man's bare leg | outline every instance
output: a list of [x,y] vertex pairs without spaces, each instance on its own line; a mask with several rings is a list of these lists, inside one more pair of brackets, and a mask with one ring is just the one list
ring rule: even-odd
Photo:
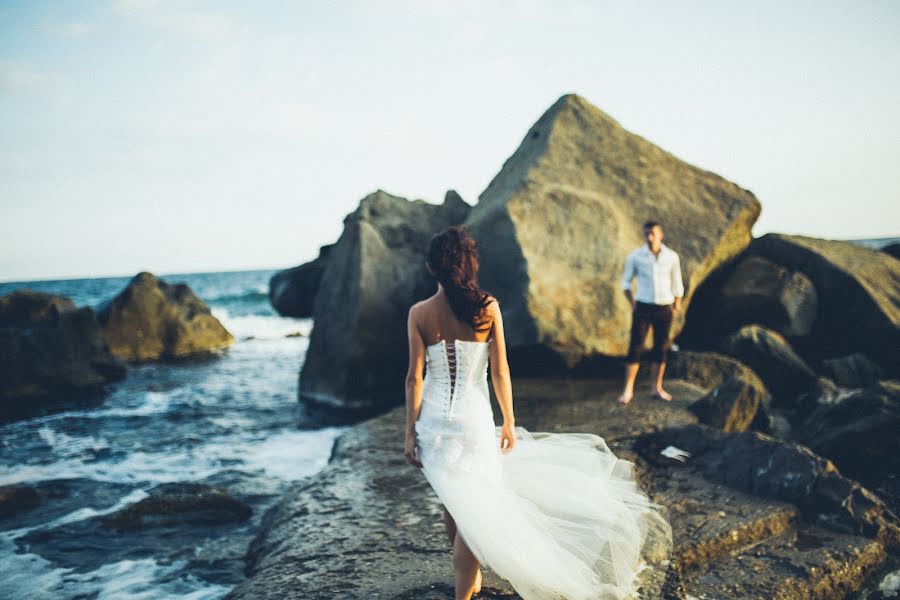
[[640,364],[636,362],[634,363],[627,363],[625,367],[625,382],[624,389],[618,400],[619,403],[626,405],[632,400],[634,393],[634,386]]
[[651,378],[654,385],[654,396],[665,401],[671,401],[673,396],[663,389],[663,379],[666,365],[665,361],[660,363],[651,363],[652,373]]

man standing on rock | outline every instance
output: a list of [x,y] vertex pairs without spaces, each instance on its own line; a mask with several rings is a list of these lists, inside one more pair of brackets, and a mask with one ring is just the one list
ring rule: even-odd
[[[625,387],[618,400],[623,404],[628,404],[633,398],[634,386],[639,366],[638,359],[649,328],[653,328],[653,347],[649,353],[652,369],[651,378],[655,385],[653,397],[668,401],[673,398],[662,387],[666,358],[669,346],[669,335],[673,317],[679,310],[684,291],[678,254],[662,244],[663,234],[662,226],[657,222],[648,220],[643,227],[643,233],[647,243],[629,254],[626,260],[622,285],[625,295],[632,307],[632,321],[629,346],[625,368]],[[636,276],[638,280],[637,293],[632,295],[632,281]]]

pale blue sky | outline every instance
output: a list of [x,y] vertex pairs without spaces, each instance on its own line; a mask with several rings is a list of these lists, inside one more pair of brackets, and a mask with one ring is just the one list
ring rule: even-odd
[[475,1],[211,2],[132,0],[89,2],[0,2],[0,280],[283,267],[302,263],[340,235],[342,218],[369,192],[381,188],[398,195],[440,202],[446,189],[455,188],[471,204],[518,145],[530,125],[563,93],[578,92],[628,128],[689,162],[715,172],[755,192],[764,208],[754,233],[774,231],[838,238],[900,236],[900,1],[799,2],[675,2]]

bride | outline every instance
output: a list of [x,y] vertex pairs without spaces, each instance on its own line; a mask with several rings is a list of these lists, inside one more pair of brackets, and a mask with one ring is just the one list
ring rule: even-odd
[[[456,600],[468,600],[481,589],[481,566],[487,566],[510,583],[524,600],[573,600],[620,599],[633,592],[643,546],[653,536],[672,536],[667,522],[637,486],[630,461],[617,459],[598,435],[531,433],[515,425],[511,383],[506,354],[502,316],[497,300],[477,286],[478,256],[475,241],[463,227],[452,227],[432,237],[426,260],[427,271],[439,282],[436,294],[410,308],[408,320],[409,366],[406,382],[406,458],[420,469],[444,506],[444,523],[453,547]],[[487,365],[504,424],[495,428],[487,384]]]

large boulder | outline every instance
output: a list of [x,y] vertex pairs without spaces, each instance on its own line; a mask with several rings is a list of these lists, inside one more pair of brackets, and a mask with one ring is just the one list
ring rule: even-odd
[[0,421],[24,418],[52,411],[94,404],[102,400],[106,384],[123,379],[127,373],[124,364],[110,353],[94,311],[87,307],[78,309],[68,298],[27,290],[20,290],[0,298]]
[[745,256],[711,276],[697,292],[684,330],[684,341],[700,346],[713,346],[721,339],[747,324],[760,324],[789,337],[803,336],[809,333],[817,315],[818,297],[813,281],[800,271],[789,269],[759,256]]
[[819,359],[839,357],[861,351],[885,368],[888,376],[896,376],[900,367],[900,263],[888,254],[847,242],[825,240],[801,236],[768,234],[753,241],[747,252],[749,256],[760,256],[792,270],[800,270],[811,279],[816,287],[819,305],[817,318],[809,334],[794,342],[799,353],[813,364]]
[[[619,287],[627,254],[644,243],[640,226],[650,217],[663,223],[667,243],[679,253],[686,288],[685,305],[694,290],[712,270],[741,253],[751,241],[750,229],[760,213],[760,204],[750,192],[710,172],[692,166],[620,126],[616,121],[576,94],[561,97],[528,131],[523,141],[482,194],[466,223],[480,245],[482,264],[481,283],[501,300],[510,349],[542,347],[553,351],[571,366],[591,356],[623,356],[627,350],[631,310]],[[683,310],[673,325],[673,337],[682,326]]]
[[768,400],[768,392],[757,376],[749,368],[737,371],[727,379],[715,387],[705,396],[688,407],[698,418],[700,422],[728,432],[738,432],[748,430],[757,419],[757,414],[761,406],[766,407]]
[[315,259],[299,266],[277,272],[269,280],[269,299],[271,304],[280,315],[290,317],[308,318],[313,316],[315,297],[318,291],[322,276],[328,263],[328,256],[334,245],[330,244],[320,248],[319,256]]
[[410,201],[379,190],[362,199],[357,209],[345,218],[343,233],[331,251],[315,302],[314,325],[307,354],[300,377],[300,398],[312,415],[322,420],[356,418],[396,404],[403,398],[403,381],[407,358],[406,322],[408,310],[412,304],[435,293],[436,284],[425,269],[425,253],[432,236],[440,230],[463,221],[471,209],[455,192],[448,192],[442,205],[429,204],[421,200]]
[[773,395],[774,402],[777,406],[793,408],[795,399],[817,388],[817,376],[803,360],[794,351],[788,342],[776,332],[758,325],[749,325],[742,328],[727,339],[723,345],[724,352],[750,367],[762,380]]
[[744,431],[751,427],[767,431],[771,429],[769,410],[770,406],[770,395],[765,385],[751,369],[734,358],[710,352],[677,351],[671,354],[666,373],[670,379],[680,379],[707,390],[707,394],[688,407],[702,423],[727,431]]
[[822,406],[810,415],[804,426],[797,434],[797,438],[816,452],[832,460],[842,471],[876,489],[886,478],[900,474],[900,385],[896,382],[882,382],[859,391],[837,403]]
[[207,354],[232,345],[233,337],[212,314],[207,305],[185,284],[170,284],[147,272],[141,272],[134,277],[122,292],[99,308],[98,317],[103,327],[103,332],[112,353],[126,361],[137,362],[164,359],[178,359],[200,354]]
[[881,252],[883,252],[896,259],[900,259],[900,242],[895,242],[879,248]]
[[823,360],[820,368],[821,372],[838,384],[845,387],[856,388],[863,387],[874,384],[883,377],[884,373],[883,369],[863,354],[855,353],[847,356]]

